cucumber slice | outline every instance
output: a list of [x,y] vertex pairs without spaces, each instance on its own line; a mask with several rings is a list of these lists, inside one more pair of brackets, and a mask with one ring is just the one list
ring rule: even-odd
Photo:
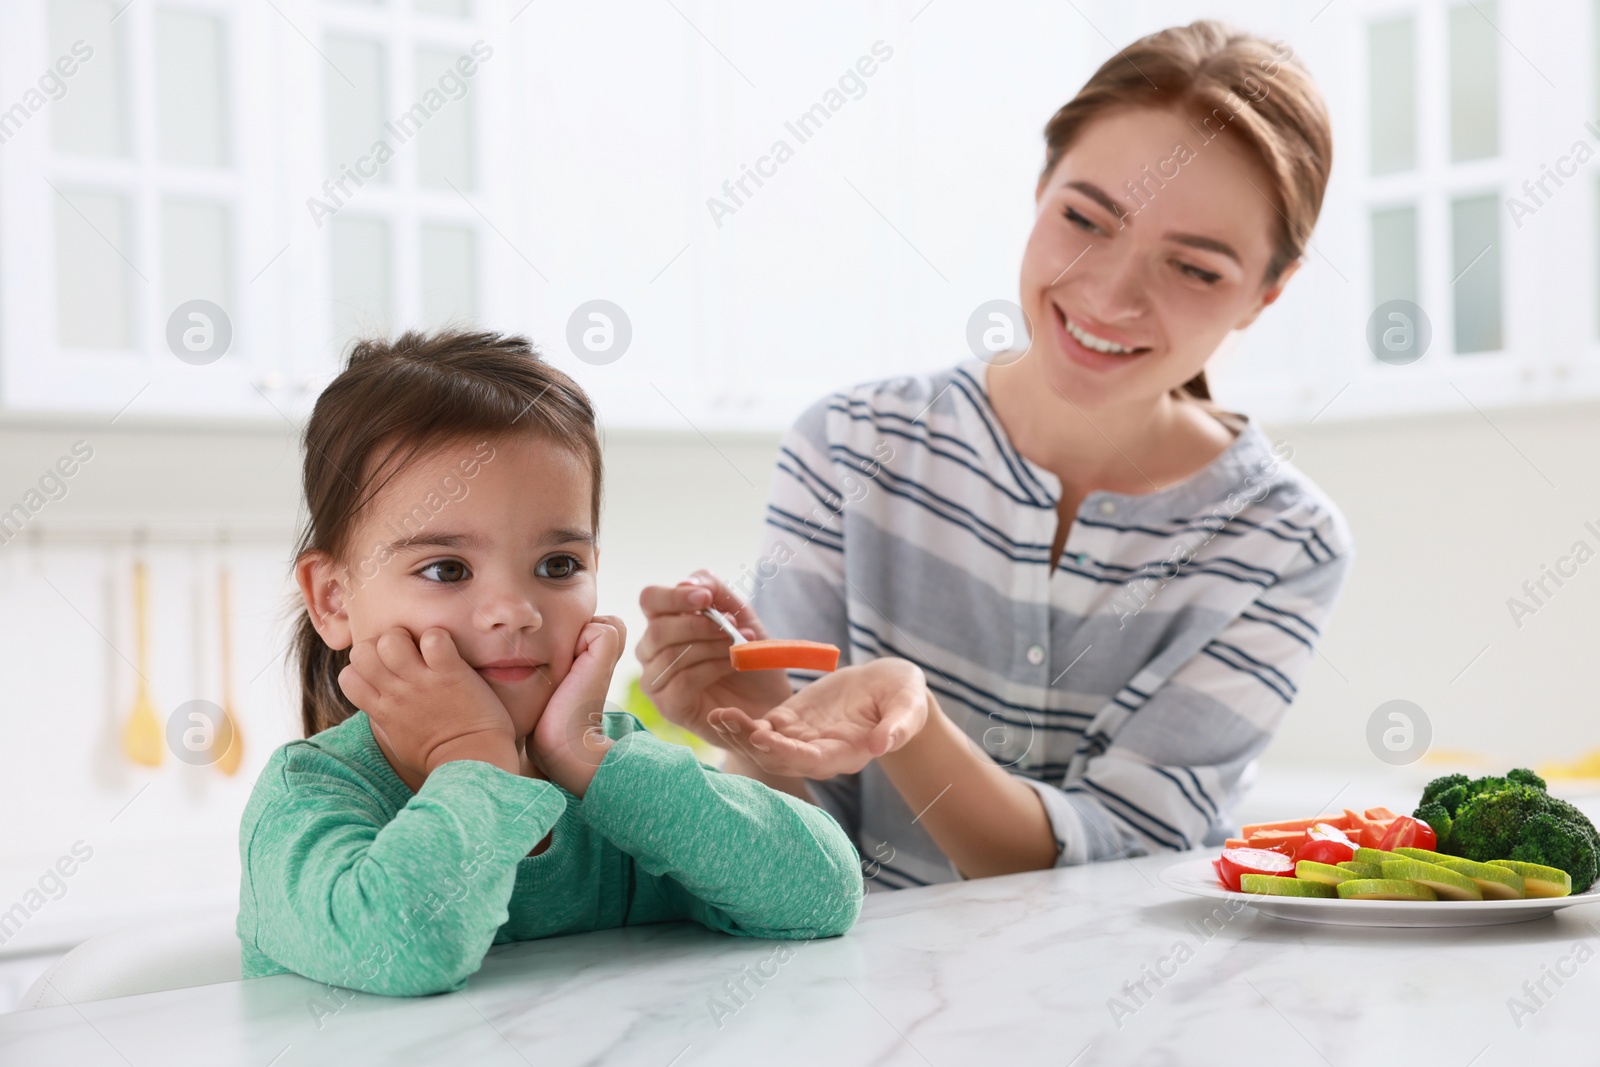
[[1333,897],[1337,895],[1333,886],[1325,883],[1284,876],[1252,874],[1242,874],[1240,880],[1242,891],[1251,894],[1296,897]]
[[1376,879],[1381,877],[1381,867],[1379,863],[1364,862],[1357,860],[1340,862],[1337,866],[1351,873],[1360,878]]
[[1493,860],[1490,865],[1508,869],[1524,878],[1524,892],[1527,897],[1561,897],[1571,895],[1571,877],[1569,873],[1560,869],[1523,861],[1503,860]]
[[1336,885],[1344,881],[1359,877],[1357,873],[1332,865],[1311,861],[1301,860],[1295,864],[1295,878],[1331,885]]
[[1402,879],[1379,878],[1375,879],[1358,879],[1341,883],[1336,890],[1338,896],[1343,899],[1402,901],[1436,901],[1438,897],[1431,888],[1421,883]]
[[1393,850],[1396,857],[1401,857],[1419,860],[1432,863],[1440,863],[1444,860],[1458,858],[1434,851],[1405,847],[1399,847]]
[[1438,898],[1449,900],[1483,900],[1483,894],[1474,881],[1465,875],[1433,863],[1412,859],[1401,858],[1384,862],[1381,866],[1383,878],[1387,880],[1406,879],[1426,886],[1434,892]]
[[1525,880],[1522,875],[1502,865],[1477,862],[1460,857],[1440,856],[1436,864],[1466,876],[1476,883],[1485,899],[1522,899],[1525,895]]
[[1384,862],[1404,858],[1395,853],[1371,848],[1361,847],[1356,850],[1353,860],[1357,862],[1376,864],[1380,865]]

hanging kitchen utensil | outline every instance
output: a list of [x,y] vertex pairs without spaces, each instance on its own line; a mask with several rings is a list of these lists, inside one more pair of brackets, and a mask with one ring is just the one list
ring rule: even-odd
[[223,753],[215,764],[224,774],[233,775],[241,764],[244,744],[234,704],[231,644],[231,578],[228,564],[223,562],[219,575],[221,661],[222,665],[223,727],[215,741]]
[[123,731],[123,746],[126,756],[133,762],[157,767],[162,761],[164,737],[160,720],[149,692],[147,572],[143,557],[135,560],[133,576],[135,608],[137,691],[133,707]]

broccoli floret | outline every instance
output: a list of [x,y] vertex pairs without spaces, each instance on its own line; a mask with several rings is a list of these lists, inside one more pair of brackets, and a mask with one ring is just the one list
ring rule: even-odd
[[1504,776],[1485,776],[1473,779],[1464,774],[1456,773],[1433,779],[1424,789],[1420,804],[1437,801],[1448,815],[1455,817],[1468,800],[1485,794],[1502,792],[1515,786],[1523,785],[1543,790],[1547,787],[1542,778],[1529,769],[1518,768],[1510,771]]
[[1445,810],[1453,816],[1470,797],[1467,785],[1457,784],[1439,794],[1437,801]]
[[1572,876],[1574,893],[1584,892],[1600,874],[1600,834],[1586,817],[1572,805],[1557,798],[1550,798],[1550,811],[1533,817],[1522,829],[1521,839],[1508,858],[1552,866],[1566,871]]
[[1595,881],[1600,865],[1600,835],[1584,815],[1567,802],[1552,797],[1530,784],[1510,784],[1500,790],[1483,792],[1472,797],[1455,814],[1450,827],[1448,852],[1481,862],[1505,858],[1545,864],[1563,869],[1572,877],[1574,894],[1583,892]]
[[1440,800],[1445,792],[1456,787],[1461,787],[1463,791],[1461,795],[1463,801],[1465,797],[1465,788],[1470,780],[1465,774],[1456,773],[1433,779],[1425,786],[1420,802],[1424,804],[1434,800]]
[[1437,846],[1440,851],[1448,851],[1453,820],[1445,805],[1436,799],[1420,804],[1412,816],[1424,822],[1434,831],[1437,838]]
[[1543,790],[1547,790],[1547,784],[1545,780],[1530,769],[1524,768],[1516,768],[1507,772],[1506,779],[1511,783],[1531,786]]

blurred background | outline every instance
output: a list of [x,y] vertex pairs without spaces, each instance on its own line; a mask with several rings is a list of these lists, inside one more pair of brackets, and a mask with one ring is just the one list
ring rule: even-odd
[[[781,6],[714,0],[8,0],[0,10],[0,670],[0,1011],[54,956],[94,933],[161,914],[237,909],[237,819],[263,760],[300,729],[285,670],[299,469],[297,429],[354,336],[456,322],[527,333],[598,400],[608,463],[600,605],[642,633],[638,591],[704,566],[735,578],[754,563],[778,436],[805,404],[857,381],[940,368],[968,355],[967,320],[987,301],[1014,298],[1047,119],[1116,48],[1163,26],[1213,16],[1289,45],[1322,87],[1336,128],[1334,174],[1304,268],[1274,307],[1212,363],[1219,402],[1260,419],[1347,513],[1359,546],[1351,582],[1242,817],[1296,815],[1276,799],[1310,787],[1357,806],[1411,804],[1422,781],[1448,767],[1572,764],[1599,745],[1600,433],[1600,4],[1596,0],[1211,2],[880,0]],[[234,759],[186,762],[167,727],[192,700],[226,708],[237,728]],[[1402,300],[1428,336],[1399,358],[1370,342],[1376,312]],[[123,728],[147,705],[161,764],[130,760]],[[1587,791],[1594,761],[1567,766],[1566,791]],[[639,669],[630,651],[616,680],[619,701]],[[1376,743],[1401,708],[1403,744]],[[70,878],[46,878],[59,857],[81,859]]]

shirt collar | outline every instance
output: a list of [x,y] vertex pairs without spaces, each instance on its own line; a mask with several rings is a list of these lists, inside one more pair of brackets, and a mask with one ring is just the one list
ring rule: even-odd
[[[1282,462],[1258,424],[1246,415],[1235,415],[1243,427],[1231,444],[1210,463],[1177,483],[1146,493],[1122,493],[1100,490],[1090,492],[1079,509],[1101,509],[1103,502],[1112,504],[1112,514],[1124,519],[1158,520],[1189,517],[1210,507],[1224,505],[1234,493],[1242,497],[1255,496],[1263,485],[1274,481]],[[1023,456],[1009,437],[992,406],[987,383],[987,362],[970,356],[957,365],[978,384],[978,400],[1008,461],[1021,466],[1048,491],[1050,505],[1061,498],[1061,480],[1052,472]]]

